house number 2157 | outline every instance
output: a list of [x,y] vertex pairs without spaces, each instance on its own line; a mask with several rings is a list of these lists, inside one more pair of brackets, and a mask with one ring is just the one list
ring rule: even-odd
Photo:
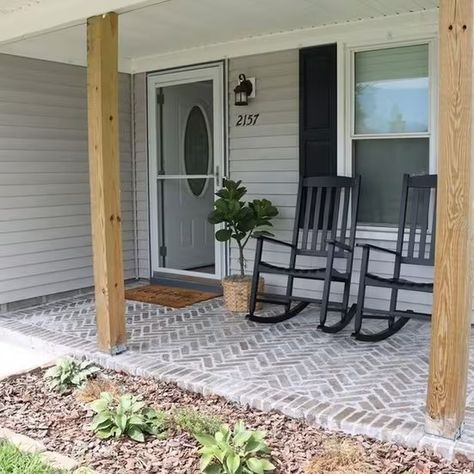
[[255,114],[250,114],[238,115],[236,123],[236,126],[254,126],[259,118],[259,114]]

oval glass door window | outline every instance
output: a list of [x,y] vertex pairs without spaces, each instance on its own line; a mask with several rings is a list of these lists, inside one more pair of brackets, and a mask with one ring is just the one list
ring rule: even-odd
[[[184,157],[185,173],[188,175],[207,175],[209,167],[209,136],[207,124],[203,113],[200,107],[194,106],[190,111],[187,119],[184,138]],[[191,191],[195,196],[202,196],[208,179],[202,178],[197,179],[187,178],[188,184]]]

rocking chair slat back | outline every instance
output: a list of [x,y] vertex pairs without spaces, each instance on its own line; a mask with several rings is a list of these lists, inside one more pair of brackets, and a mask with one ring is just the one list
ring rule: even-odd
[[306,200],[304,222],[302,240],[302,247],[305,248],[307,247],[309,230],[310,230],[310,224],[311,206],[313,194],[313,188],[307,188]]
[[[319,211],[317,216],[316,214],[313,221],[312,232],[312,237],[311,250],[314,251],[316,250],[318,234],[318,225],[314,225],[314,222],[319,222]],[[318,187],[316,192],[317,192],[316,196],[315,209],[319,210],[321,206],[322,196],[322,191],[323,191],[321,187]]]
[[334,205],[333,194],[333,188],[324,188],[324,206],[323,223],[321,231],[320,251],[324,252],[326,249],[327,234],[328,234],[330,218],[330,211],[333,215],[337,215],[337,210]]
[[[297,207],[297,213],[298,217],[293,238],[293,243],[296,247],[296,255],[304,255],[325,257],[328,253],[327,239],[336,240],[344,244],[354,246],[360,182],[360,177],[353,178],[345,177],[313,177],[303,179],[298,192]],[[346,256],[340,248],[336,248],[334,256]]]
[[[333,240],[337,240],[338,219],[340,216],[339,217],[340,211],[340,204],[341,192],[342,194],[341,188],[337,188],[334,190],[335,194],[334,204],[333,221],[331,227],[331,239]],[[341,229],[342,231],[342,226]]]
[[[420,248],[420,255],[426,256],[426,252],[427,246],[426,248],[427,239],[429,224],[429,206],[422,206],[420,219],[421,223],[421,227],[419,244]],[[430,194],[431,194],[429,189],[424,189],[420,192],[422,192],[422,197],[421,201],[428,201],[429,203],[430,198]]]
[[[433,263],[434,265],[435,251],[435,247],[436,233],[432,232],[430,245],[429,250],[429,258]],[[436,229],[436,201],[434,200],[432,204],[433,205],[435,210],[433,213],[433,217],[432,230]]]
[[347,233],[348,227],[347,229],[348,216],[350,200],[347,195],[348,194],[344,193],[343,200],[342,222],[341,223],[341,237],[344,242],[346,241],[347,237]]
[[432,266],[434,263],[434,253],[436,194],[436,187],[437,179],[436,175],[412,176],[404,175],[403,182],[403,190],[397,246],[397,250],[401,256],[399,259],[400,263]]

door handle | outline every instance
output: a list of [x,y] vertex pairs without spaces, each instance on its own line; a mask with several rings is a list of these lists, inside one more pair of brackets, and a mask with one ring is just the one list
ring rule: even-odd
[[223,187],[223,178],[221,178],[220,173],[220,167],[217,165],[216,164],[215,171],[215,179],[218,187]]

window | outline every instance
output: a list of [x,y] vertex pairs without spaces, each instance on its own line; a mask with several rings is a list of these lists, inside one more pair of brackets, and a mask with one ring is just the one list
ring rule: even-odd
[[[202,111],[200,107],[194,106],[190,112],[187,120],[184,139],[184,157],[185,173],[188,175],[204,175],[208,174],[209,162],[209,135],[207,125]],[[195,196],[200,196],[204,191],[207,180],[206,178],[188,178],[188,184],[191,191]]]
[[398,220],[402,178],[403,173],[416,174],[424,174],[429,172],[430,154],[430,105],[429,44],[425,44],[354,52],[354,71],[352,132],[352,145],[353,173],[362,175],[362,187],[360,200],[359,221],[366,224],[397,225]]

